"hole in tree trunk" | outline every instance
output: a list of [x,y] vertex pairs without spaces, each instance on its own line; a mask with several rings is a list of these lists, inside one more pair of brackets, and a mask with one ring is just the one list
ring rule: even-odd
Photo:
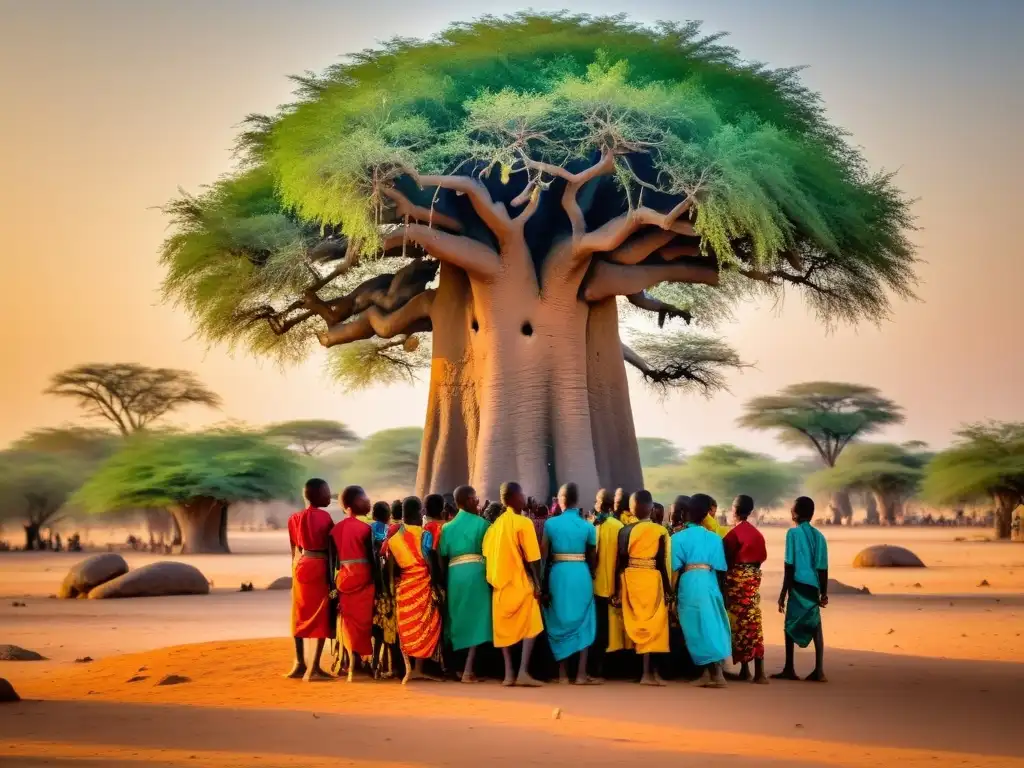
[[533,328],[530,322],[524,322],[521,328],[523,335],[528,336],[532,336],[533,332]]
[[479,331],[479,324],[476,318],[473,318],[471,325],[472,330],[475,332]]

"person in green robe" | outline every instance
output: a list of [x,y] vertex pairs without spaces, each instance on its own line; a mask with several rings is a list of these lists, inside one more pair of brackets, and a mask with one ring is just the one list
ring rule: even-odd
[[479,499],[475,490],[468,486],[461,486],[453,493],[459,512],[445,525],[438,552],[441,561],[443,578],[446,585],[447,603],[446,627],[449,642],[454,650],[469,649],[461,679],[465,683],[476,682],[474,663],[478,645],[493,641],[491,588],[486,579],[485,561],[482,555],[482,542],[490,524],[479,515]]

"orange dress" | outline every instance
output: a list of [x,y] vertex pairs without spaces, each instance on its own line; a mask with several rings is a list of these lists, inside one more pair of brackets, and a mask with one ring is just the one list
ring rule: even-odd
[[403,653],[411,658],[431,659],[437,650],[441,636],[441,618],[435,599],[428,565],[422,551],[424,529],[419,526],[403,525],[396,534],[384,543],[384,553],[390,552],[401,573],[397,577],[396,600],[396,620],[400,646]]
[[331,625],[329,598],[331,588],[328,559],[329,535],[334,524],[330,514],[321,508],[311,507],[291,515],[288,522],[289,539],[292,546],[296,548],[293,563],[291,626],[292,636],[300,638],[326,639],[334,637],[334,629]]
[[372,634],[375,588],[371,563],[369,559],[372,555],[372,528],[357,518],[348,517],[333,527],[331,534],[338,556],[338,571],[336,577],[336,585],[338,593],[338,631],[344,647],[362,657],[372,656]]

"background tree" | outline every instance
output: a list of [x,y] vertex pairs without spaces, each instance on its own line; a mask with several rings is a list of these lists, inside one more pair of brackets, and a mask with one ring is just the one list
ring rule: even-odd
[[[125,437],[147,428],[173,411],[189,405],[201,405],[217,408],[222,404],[219,396],[209,390],[189,371],[163,368],[152,368],[133,363],[85,364],[60,372],[53,377],[46,393],[74,399],[88,415],[106,420]],[[145,509],[144,514],[151,539],[155,536],[162,538],[167,531],[167,516],[159,510]],[[176,520],[172,518],[173,529],[171,538],[175,546],[181,544],[181,533]]]
[[904,503],[919,490],[925,467],[932,455],[921,451],[919,444],[898,445],[881,443],[864,443],[851,446],[843,451],[832,467],[822,470],[808,478],[808,486],[812,489],[829,492],[863,490],[870,492],[874,497],[880,519],[867,519],[868,524],[884,523],[890,526],[902,520]]
[[368,436],[353,453],[352,458],[345,470],[347,479],[345,484],[353,483],[369,488],[392,491],[411,492],[415,484],[423,433],[420,428],[406,427],[379,431]]
[[291,497],[302,481],[298,463],[292,453],[257,436],[241,433],[214,432],[202,434],[144,435],[130,438],[121,450],[99,468],[79,491],[76,498],[91,512],[98,513],[120,508],[167,508],[174,517],[183,533],[179,551],[186,554],[228,552],[227,513],[229,504],[238,501],[267,501]]
[[25,529],[25,550],[42,549],[41,531],[44,526],[55,524],[66,511],[66,506],[71,496],[85,480],[91,469],[89,463],[67,455],[59,456],[23,450],[12,449],[0,452],[0,519],[19,520]]
[[649,468],[678,464],[682,461],[682,452],[673,442],[665,438],[647,437],[639,437],[637,441],[641,465],[645,470]]
[[200,383],[193,373],[181,370],[148,367],[132,363],[113,364],[85,364],[60,372],[53,377],[46,393],[73,399],[88,414],[108,421],[125,436],[145,428],[183,406],[197,404],[215,408],[221,406],[220,398]]
[[30,431],[11,444],[11,449],[15,451],[54,456],[56,460],[68,458],[85,463],[97,464],[113,455],[121,446],[121,440],[119,436],[104,429],[74,426],[55,428],[42,428]]
[[[874,387],[838,382],[809,382],[789,386],[776,395],[755,398],[747,403],[738,424],[749,428],[775,431],[780,442],[789,445],[812,448],[826,467],[832,468],[849,444],[886,426],[904,422],[901,408],[883,396]],[[833,521],[837,524],[853,516],[849,493],[845,488],[838,488],[832,498]]]
[[796,491],[798,480],[792,467],[769,456],[748,452],[731,444],[704,446],[682,465],[658,467],[647,472],[647,486],[659,499],[669,501],[679,494],[707,493],[715,497],[722,507],[727,507],[738,494],[749,494],[760,508],[775,507]]
[[[430,41],[393,40],[315,75],[298,78],[297,100],[273,116],[252,116],[240,138],[238,172],[166,206],[175,230],[163,247],[167,295],[190,310],[202,336],[290,360],[301,359],[315,343],[330,348],[360,342],[359,366],[375,353],[400,362],[417,335],[431,333],[430,389],[417,483],[418,491],[447,490],[468,480],[493,499],[501,482],[516,477],[533,496],[573,479],[587,496],[599,485],[639,487],[643,481],[628,395],[626,360],[656,385],[713,389],[738,358],[717,340],[679,335],[679,321],[706,324],[735,300],[799,288],[823,321],[883,318],[891,295],[906,296],[914,275],[907,203],[887,174],[870,175],[860,154],[826,121],[820,99],[800,84],[794,69],[774,70],[749,62],[694,23],[646,27],[622,19],[523,14],[453,25]],[[658,320],[660,344],[624,350],[619,328],[620,303]]]
[[262,432],[265,436],[274,441],[278,441],[308,457],[312,457],[331,449],[354,444],[359,440],[358,436],[341,422],[329,420],[294,420],[271,425]]
[[972,501],[987,497],[992,499],[996,512],[996,532],[998,539],[1010,538],[1014,510],[1024,502],[1024,423],[991,423],[971,425],[958,432],[959,441],[951,448],[938,454],[927,467],[923,485],[923,496],[939,503],[954,503]]

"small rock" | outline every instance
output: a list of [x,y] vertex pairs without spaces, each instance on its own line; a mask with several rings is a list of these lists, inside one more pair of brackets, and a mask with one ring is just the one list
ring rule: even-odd
[[148,667],[144,666],[142,666],[136,671],[141,672],[148,671]]
[[14,601],[11,603],[12,607],[26,607],[26,603],[17,601]]
[[922,584],[919,582],[912,584],[913,589],[914,588],[922,588]]
[[270,583],[266,588],[268,590],[291,590],[292,578],[289,576],[285,576],[277,579]]
[[561,718],[562,710],[556,706],[552,712],[551,718],[557,720]]
[[978,587],[989,587],[991,586],[989,582],[985,579],[983,579],[978,585]]
[[192,682],[191,679],[185,676],[175,675],[171,674],[163,677],[156,685],[159,686],[168,686]]
[[15,690],[12,684],[5,679],[0,678],[0,703],[11,703],[20,701],[20,697]]
[[37,661],[46,660],[46,658],[40,654],[14,645],[5,644],[0,646],[0,661]]
[[142,681],[148,679],[148,676],[142,675],[135,675],[127,680],[126,683],[133,683]]
[[799,729],[803,729],[804,727],[804,725],[800,723],[796,723],[798,724],[795,724],[795,728]]
[[85,656],[83,657],[75,659],[75,663],[88,663],[93,661],[93,658],[89,656]]
[[319,715],[318,715],[315,713],[312,714],[312,715],[314,719],[319,719]]
[[891,635],[895,633],[895,630],[891,628],[888,632],[888,633],[886,634]]

